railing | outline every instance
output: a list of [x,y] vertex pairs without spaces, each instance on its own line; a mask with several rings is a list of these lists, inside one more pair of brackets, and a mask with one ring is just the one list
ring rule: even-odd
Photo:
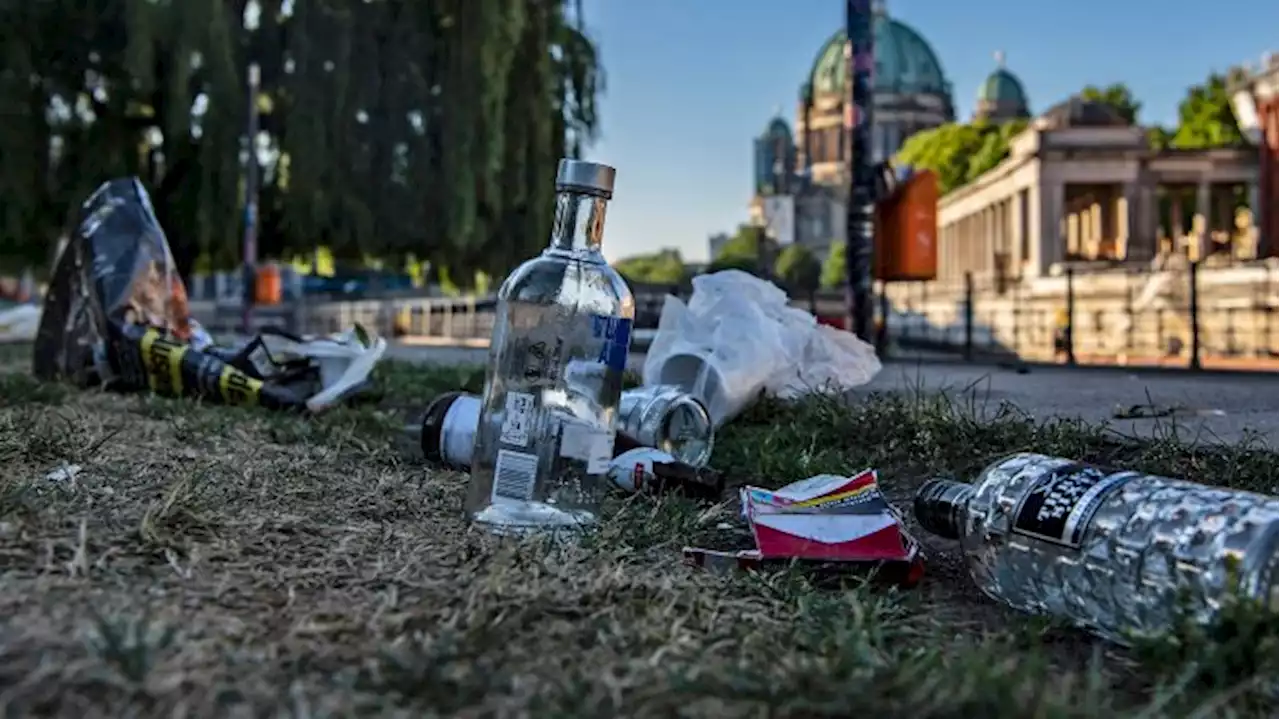
[[991,357],[1065,363],[1236,369],[1275,369],[1280,366],[1277,336],[1277,285],[1274,265],[1210,270],[1192,262],[1177,270],[1125,270],[1085,274],[1068,267],[1061,276],[1029,284],[1006,284],[970,275],[957,287],[916,285],[890,288],[888,334],[897,349],[951,350],[968,359]]
[[[1207,269],[1195,264],[1157,272],[1148,269],[1081,272],[1069,267],[1059,276],[1023,283],[998,281],[971,275],[958,283],[894,284],[881,289],[877,318],[879,348],[884,355],[943,354],[974,361],[998,359],[1090,364],[1200,368],[1277,369],[1277,271],[1273,263],[1244,267]],[[302,334],[330,333],[359,323],[382,334],[410,342],[465,345],[487,343],[494,323],[494,298],[395,297],[354,301],[309,301],[254,309],[255,325],[274,324]],[[637,304],[636,329],[654,330],[667,292],[687,297],[688,287],[632,285]],[[239,330],[239,304],[193,303],[193,313],[215,333]],[[843,327],[844,294],[824,292],[812,297],[796,297],[791,304],[814,311],[821,322]]]

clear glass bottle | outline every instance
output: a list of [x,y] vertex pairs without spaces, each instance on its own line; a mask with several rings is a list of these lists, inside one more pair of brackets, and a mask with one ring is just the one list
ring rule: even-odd
[[634,299],[625,281],[604,259],[600,250],[607,203],[612,196],[615,169],[595,163],[566,159],[560,162],[556,182],[556,205],[550,246],[539,256],[523,263],[506,278],[498,293],[496,313],[465,510],[472,520],[497,534],[588,525],[596,520],[612,452],[622,378],[630,346]]
[[960,541],[973,578],[987,595],[1025,612],[1059,616],[1121,644],[1136,636],[1153,636],[1170,630],[1183,610],[1199,622],[1209,622],[1232,591],[1274,607],[1277,600],[1277,536],[1280,531],[1280,506],[1275,497],[1127,471],[1115,471],[1032,453],[1021,453],[987,466],[973,485],[941,479],[928,481],[915,494],[915,515],[924,530]]
[[[615,439],[614,456],[632,447],[652,447],[671,455],[676,460],[697,469],[708,465],[713,445],[713,432],[707,411],[696,398],[674,387],[641,387],[621,392],[617,426],[619,433],[631,439],[625,443],[620,439]],[[469,470],[480,414],[482,397],[459,392],[450,392],[438,396],[430,403],[419,423],[405,428],[407,432],[420,447],[425,458],[433,463],[461,470]]]

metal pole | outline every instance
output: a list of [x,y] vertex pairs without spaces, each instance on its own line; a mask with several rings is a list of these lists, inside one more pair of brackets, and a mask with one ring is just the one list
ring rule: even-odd
[[849,186],[846,229],[847,299],[848,327],[857,336],[868,342],[872,341],[873,312],[872,259],[874,236],[874,203],[875,173],[870,137],[873,120],[873,83],[874,55],[871,0],[846,0],[847,43],[846,50],[851,93],[845,114],[845,123],[848,134]]
[[1191,342],[1189,364],[1189,368],[1193,370],[1201,370],[1201,339],[1199,309],[1199,289],[1198,280],[1199,260],[1190,263],[1189,274],[1189,316],[1191,335]]
[[243,332],[248,336],[251,332],[251,321],[255,295],[255,272],[257,261],[257,244],[256,239],[259,172],[256,153],[256,140],[259,130],[258,100],[260,84],[260,66],[256,63],[250,63],[248,70],[247,156],[245,178],[243,256],[243,311],[242,322]]

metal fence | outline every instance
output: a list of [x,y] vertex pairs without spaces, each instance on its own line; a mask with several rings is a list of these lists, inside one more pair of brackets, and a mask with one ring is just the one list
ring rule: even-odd
[[879,316],[886,325],[891,351],[934,350],[955,352],[968,359],[988,357],[1083,364],[1239,369],[1275,369],[1277,365],[1277,289],[1274,265],[1212,271],[1192,262],[1178,270],[1134,269],[1085,274],[1068,267],[1061,276],[1026,285],[969,277],[952,287],[934,283],[888,288]]
[[[1004,360],[1053,361],[1063,363],[1200,368],[1273,369],[1277,368],[1277,271],[1274,263],[1247,268],[1203,269],[1194,263],[1173,271],[1141,269],[1083,272],[1069,268],[1061,275],[1021,284],[969,276],[962,282],[895,284],[880,288],[876,319],[878,348],[887,356],[948,355],[974,361]],[[277,325],[303,334],[336,332],[359,323],[384,335],[422,343],[484,344],[493,333],[494,298],[391,297],[356,301],[305,301],[255,309],[255,325]],[[666,294],[688,297],[689,287],[634,285],[637,330],[656,329]],[[193,313],[215,333],[238,331],[241,310],[235,302],[208,306],[193,302]],[[845,308],[843,293],[827,293],[792,300],[795,306],[813,310],[821,322],[842,327]]]
[[[495,300],[493,296],[457,298],[390,293],[382,298],[351,300],[317,297],[288,298],[281,304],[256,306],[252,314],[253,329],[268,326],[280,327],[299,334],[324,334],[341,331],[358,323],[388,337],[398,337],[421,343],[462,344],[487,341],[493,330]],[[242,330],[242,306],[238,298],[216,300],[192,300],[192,314],[214,334],[236,333]],[[632,285],[636,303],[635,326],[641,329],[656,329],[666,295],[673,294],[687,297],[688,288],[663,285]]]

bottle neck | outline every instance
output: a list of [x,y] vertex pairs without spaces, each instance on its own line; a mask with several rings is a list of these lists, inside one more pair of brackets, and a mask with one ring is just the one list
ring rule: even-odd
[[569,191],[560,191],[557,195],[550,250],[578,254],[599,254],[601,246],[607,203],[607,199],[584,193]]
[[949,539],[960,539],[963,535],[965,510],[974,492],[973,486],[966,483],[943,479],[932,479],[920,486],[915,495],[914,502],[914,511],[915,517],[920,526],[932,534]]

